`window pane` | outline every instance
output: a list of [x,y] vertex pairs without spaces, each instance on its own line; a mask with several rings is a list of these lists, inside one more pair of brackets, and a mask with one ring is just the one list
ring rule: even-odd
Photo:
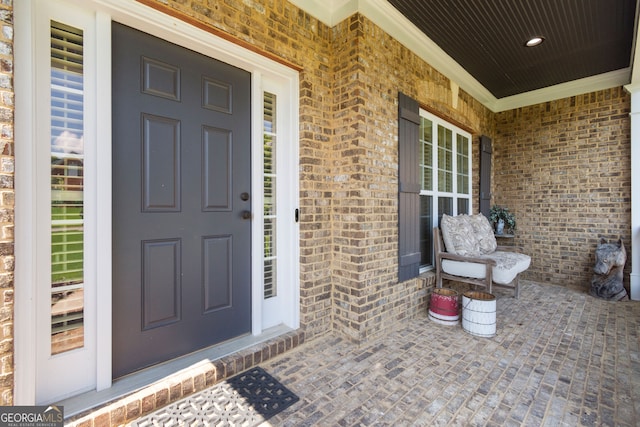
[[439,197],[438,200],[438,223],[439,225],[443,214],[453,215],[453,197]]
[[458,214],[470,214],[469,207],[469,199],[462,198],[458,198],[457,203],[457,210]]
[[276,274],[275,237],[276,229],[275,218],[265,218],[264,223],[264,299],[276,296]]
[[264,172],[267,174],[271,174],[275,173],[275,150],[274,141],[276,133],[275,108],[275,102],[276,98],[274,94],[265,93],[264,98],[264,118],[263,122],[264,126]]
[[469,148],[468,138],[461,135],[457,135],[456,153],[457,159],[457,194],[469,194],[469,157],[468,146]]
[[263,276],[264,280],[264,298],[270,298],[277,295],[276,278],[277,269],[276,238],[276,157],[277,140],[276,123],[276,95],[264,92],[263,109],[263,185],[264,191],[263,195],[264,227],[264,246],[263,250],[264,264]]
[[453,192],[453,134],[451,130],[439,125],[438,128],[438,191],[445,192]]
[[83,195],[84,157],[83,134],[83,31],[52,21],[51,28],[51,139],[50,143],[51,165],[51,342],[51,353],[55,354],[81,347],[84,343],[83,319],[84,315],[84,246]]
[[421,137],[419,145],[420,153],[419,153],[421,176],[422,190],[433,190],[433,143],[432,139],[433,125],[432,121],[421,117],[421,122],[420,133]]
[[432,142],[433,126],[433,122],[425,117],[421,117],[421,125],[420,129],[421,135],[421,139],[430,143]]
[[265,216],[275,216],[276,212],[275,198],[276,184],[276,177],[271,175],[265,174],[263,181],[264,195],[264,206],[263,208]]
[[270,298],[276,296],[276,290],[275,286],[276,282],[276,266],[275,259],[264,259],[264,299]]
[[433,210],[432,208],[433,198],[430,196],[420,196],[420,246],[421,258],[420,267],[427,267],[432,265],[433,261],[433,248],[432,235],[433,221],[432,214]]

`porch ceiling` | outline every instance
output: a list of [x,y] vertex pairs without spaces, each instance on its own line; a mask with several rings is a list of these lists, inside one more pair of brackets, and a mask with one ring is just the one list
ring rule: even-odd
[[[627,68],[631,65],[636,7],[636,0],[547,0],[525,1],[499,0],[476,1],[462,0],[387,0],[404,16],[473,76],[498,99],[567,82]],[[534,47],[526,47],[525,42],[535,36],[544,37],[544,43]]]
[[[474,1],[470,0],[288,0],[331,27],[356,12],[363,14],[413,51],[479,101],[495,112],[623,85],[634,84],[640,80],[639,67],[633,67],[639,55],[635,55],[636,49],[638,0],[547,0],[525,1],[499,0]],[[537,35],[544,37],[544,42],[539,46],[528,48],[524,46],[527,39]]]

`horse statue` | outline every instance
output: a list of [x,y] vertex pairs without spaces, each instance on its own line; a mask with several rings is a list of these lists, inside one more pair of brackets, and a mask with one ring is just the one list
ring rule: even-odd
[[594,274],[591,283],[591,287],[590,294],[595,297],[616,301],[629,299],[623,284],[623,272],[626,261],[626,251],[622,239],[616,244],[612,243],[608,243],[602,238],[596,249],[595,255],[596,261],[594,268]]

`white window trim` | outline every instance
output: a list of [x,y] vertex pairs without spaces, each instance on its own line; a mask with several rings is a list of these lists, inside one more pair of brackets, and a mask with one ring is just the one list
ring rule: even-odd
[[[433,136],[432,178],[433,190],[427,190],[421,189],[420,196],[432,196],[432,210],[431,214],[432,222],[431,227],[438,227],[438,197],[454,198],[452,215],[459,215],[457,201],[460,197],[469,201],[469,213],[473,213],[472,166],[472,135],[468,132],[437,116],[421,108],[419,112],[421,118],[429,119],[433,124]],[[437,130],[438,126],[442,126],[452,131],[453,145],[453,159],[452,163],[453,183],[453,192],[438,191],[438,151]],[[468,181],[469,195],[458,195],[457,182],[457,135],[461,135],[468,139]],[[421,272],[427,271],[433,268],[433,266],[422,266]]]
[[[472,212],[472,163],[472,148],[471,144],[472,138],[471,134],[433,114],[420,108],[420,117],[430,120],[433,124],[433,129],[434,135],[437,135],[437,127],[439,125],[452,131],[453,145],[453,167],[452,171],[453,175],[453,191],[450,192],[438,191],[438,143],[437,138],[433,137],[433,165],[432,163],[433,190],[425,190],[421,189],[420,195],[430,195],[434,197],[443,197],[468,198],[469,202],[470,212]],[[469,195],[459,195],[457,187],[457,140],[456,135],[461,135],[468,139],[468,148],[469,152],[468,167],[469,172],[468,181]],[[454,214],[457,214],[457,206],[454,202]],[[437,214],[437,207],[435,203],[434,204]]]
[[[288,326],[299,325],[300,305],[299,291],[294,292],[294,288],[280,286],[280,283],[297,283],[299,275],[299,228],[295,215],[297,206],[293,207],[288,199],[294,194],[298,194],[298,180],[281,174],[281,169],[284,164],[298,165],[297,138],[287,129],[282,127],[282,123],[292,120],[297,111],[284,95],[280,82],[273,78],[268,81],[264,81],[260,93],[260,117],[263,117],[263,92],[269,92],[276,95],[277,146],[275,159],[277,180],[276,195],[276,249],[277,295],[268,299],[264,299],[264,286],[254,287],[253,301],[262,301],[261,307],[265,311],[260,313],[262,326],[257,327],[258,319],[254,316],[254,334],[259,330],[275,326],[281,322]],[[263,147],[263,120],[257,125],[260,129],[259,137],[261,144],[253,144],[260,153],[259,161],[252,163],[256,166],[253,177],[261,183],[254,183],[253,188],[263,188]],[[264,246],[254,244],[254,259],[258,259],[261,264],[260,268],[254,268],[253,283],[264,283]],[[262,208],[260,220],[254,222],[256,236],[264,237],[264,220]],[[263,206],[263,191],[261,191],[257,205]],[[296,224],[295,228],[289,225]]]
[[[252,73],[252,165],[260,164],[262,140],[262,94],[266,85],[288,105],[279,127],[288,142],[286,164],[290,166],[283,174],[280,181],[287,184],[277,192],[288,196],[280,206],[284,221],[288,221],[287,233],[281,233],[283,247],[278,247],[278,253],[288,255],[281,262],[287,267],[279,270],[290,282],[281,323],[293,329],[299,328],[299,227],[294,220],[294,211],[298,202],[298,176],[299,82],[298,72],[258,54],[132,0],[20,0],[14,4],[16,68],[15,78],[16,106],[15,144],[16,148],[15,315],[14,403],[20,405],[36,404],[36,342],[35,317],[37,264],[39,260],[36,250],[42,237],[38,235],[34,210],[37,206],[35,122],[37,104],[35,83],[39,60],[33,49],[36,19],[44,1],[63,12],[76,9],[94,14],[96,30],[95,52],[111,52],[111,20],[116,21],[246,70]],[[101,302],[95,306],[96,326],[96,368],[94,389],[99,390],[111,387],[111,87],[111,57],[107,53],[96,56],[95,118],[97,177],[92,188],[87,188],[87,193],[95,189],[96,227],[91,232],[94,251],[96,300]],[[252,258],[253,301],[262,301],[262,245],[254,243],[262,239],[262,210],[254,207],[262,203],[254,197],[254,206]],[[262,304],[253,303],[252,308],[252,334],[262,334]],[[252,173],[253,196],[260,194],[262,174]]]

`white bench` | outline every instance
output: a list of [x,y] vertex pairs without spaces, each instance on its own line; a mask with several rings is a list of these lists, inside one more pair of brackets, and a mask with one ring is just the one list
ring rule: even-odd
[[436,286],[441,289],[443,279],[462,282],[485,287],[490,294],[493,284],[513,288],[515,292],[515,298],[519,297],[519,274],[529,268],[531,261],[531,257],[521,252],[521,248],[513,246],[498,246],[495,237],[493,230],[486,217],[482,214],[450,216],[445,214],[441,221],[441,231],[437,226],[433,230],[436,269]]

